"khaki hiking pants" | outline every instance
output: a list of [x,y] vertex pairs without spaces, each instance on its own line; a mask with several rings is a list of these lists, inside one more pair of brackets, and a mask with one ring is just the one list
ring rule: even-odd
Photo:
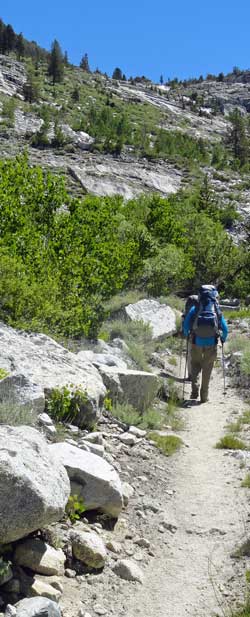
[[209,383],[214,363],[217,357],[217,346],[211,346],[203,347],[192,344],[191,357],[191,368],[192,390],[191,397],[198,398],[199,392],[199,376],[201,372],[201,385],[200,396],[201,402],[205,402],[207,400],[208,396]]

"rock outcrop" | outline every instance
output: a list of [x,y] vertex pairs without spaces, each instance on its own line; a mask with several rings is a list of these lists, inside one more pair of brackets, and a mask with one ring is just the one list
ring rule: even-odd
[[36,530],[52,522],[59,520],[63,515],[70,491],[68,477],[62,464],[54,465],[54,460],[45,440],[39,432],[30,427],[20,427],[0,426],[0,433],[0,537],[0,544],[8,543],[23,537]]
[[153,339],[159,339],[165,336],[170,336],[177,331],[176,315],[173,309],[164,304],[160,304],[157,300],[149,299],[143,299],[136,302],[138,303],[126,305],[125,310],[126,316],[133,321],[142,321],[150,326],[152,330],[152,335]]

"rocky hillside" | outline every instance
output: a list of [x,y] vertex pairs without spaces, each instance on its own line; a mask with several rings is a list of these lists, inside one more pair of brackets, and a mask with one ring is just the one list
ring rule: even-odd
[[[205,80],[197,83],[160,86],[146,80],[116,81],[98,73],[90,74],[77,67],[66,66],[63,84],[52,85],[46,73],[46,66],[41,62],[37,72],[39,90],[30,101],[27,92],[32,80],[28,61],[21,62],[2,54],[0,61],[0,142],[2,157],[13,156],[25,148],[29,153],[30,161],[51,169],[57,173],[66,173],[70,189],[80,195],[90,192],[95,195],[106,195],[119,194],[128,199],[141,193],[156,193],[167,195],[193,182],[194,176],[208,174],[213,186],[225,203],[234,203],[248,212],[249,198],[249,174],[235,171],[225,163],[215,164],[218,148],[223,145],[230,126],[228,114],[237,108],[244,114],[248,113],[250,106],[250,87],[246,77],[243,83],[241,74],[232,81]],[[108,136],[103,127],[117,120],[119,126],[113,126]],[[123,135],[121,124],[128,123]],[[163,143],[167,136],[173,143]]]

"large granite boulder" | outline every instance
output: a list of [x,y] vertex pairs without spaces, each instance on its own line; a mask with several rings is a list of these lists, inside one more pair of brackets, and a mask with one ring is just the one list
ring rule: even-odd
[[133,321],[142,321],[150,326],[152,330],[152,338],[157,339],[174,334],[177,330],[176,317],[175,311],[165,304],[161,304],[157,301],[152,299],[143,299],[136,302],[138,303],[126,305],[125,310],[126,316]]
[[51,444],[49,448],[57,464],[63,464],[67,471],[70,479],[72,495],[78,494],[83,500],[87,510],[99,509],[113,517],[118,517],[122,507],[122,487],[120,479],[116,471],[109,463],[98,456],[80,449],[67,443],[62,443]]
[[0,323],[1,351],[1,366],[9,373],[8,377],[0,381],[0,401],[12,397],[24,404],[31,402],[40,412],[44,411],[45,403],[45,391],[47,396],[55,388],[66,386],[72,389],[84,391],[87,396],[82,399],[78,416],[74,419],[74,423],[82,427],[92,427],[95,422],[98,409],[102,403],[106,390],[99,372],[90,361],[83,361],[75,354],[70,352],[51,338],[43,334],[32,334],[17,330]]
[[69,480],[62,464],[54,465],[54,460],[43,436],[37,431],[30,427],[20,427],[0,426],[0,545],[17,540],[42,527],[60,519],[63,515],[70,492]]
[[128,403],[141,412],[145,411],[153,401],[161,386],[159,378],[154,374],[149,372],[126,369],[120,369],[116,367],[111,367],[102,365],[98,367],[104,383],[113,402]]

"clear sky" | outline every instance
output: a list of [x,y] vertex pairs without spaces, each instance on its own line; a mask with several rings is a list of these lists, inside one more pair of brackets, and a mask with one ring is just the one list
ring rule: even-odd
[[67,51],[70,62],[78,65],[83,54],[87,51],[91,70],[97,68],[110,74],[117,65],[128,76],[145,75],[158,82],[161,73],[165,80],[176,76],[180,78],[197,77],[201,74],[228,72],[235,66],[245,69],[250,68],[250,0],[86,0],[8,0],[0,7],[0,16],[5,23],[10,23],[17,33],[22,32],[26,39],[34,40],[43,47],[50,49],[52,41],[56,38],[59,42],[63,51]]

